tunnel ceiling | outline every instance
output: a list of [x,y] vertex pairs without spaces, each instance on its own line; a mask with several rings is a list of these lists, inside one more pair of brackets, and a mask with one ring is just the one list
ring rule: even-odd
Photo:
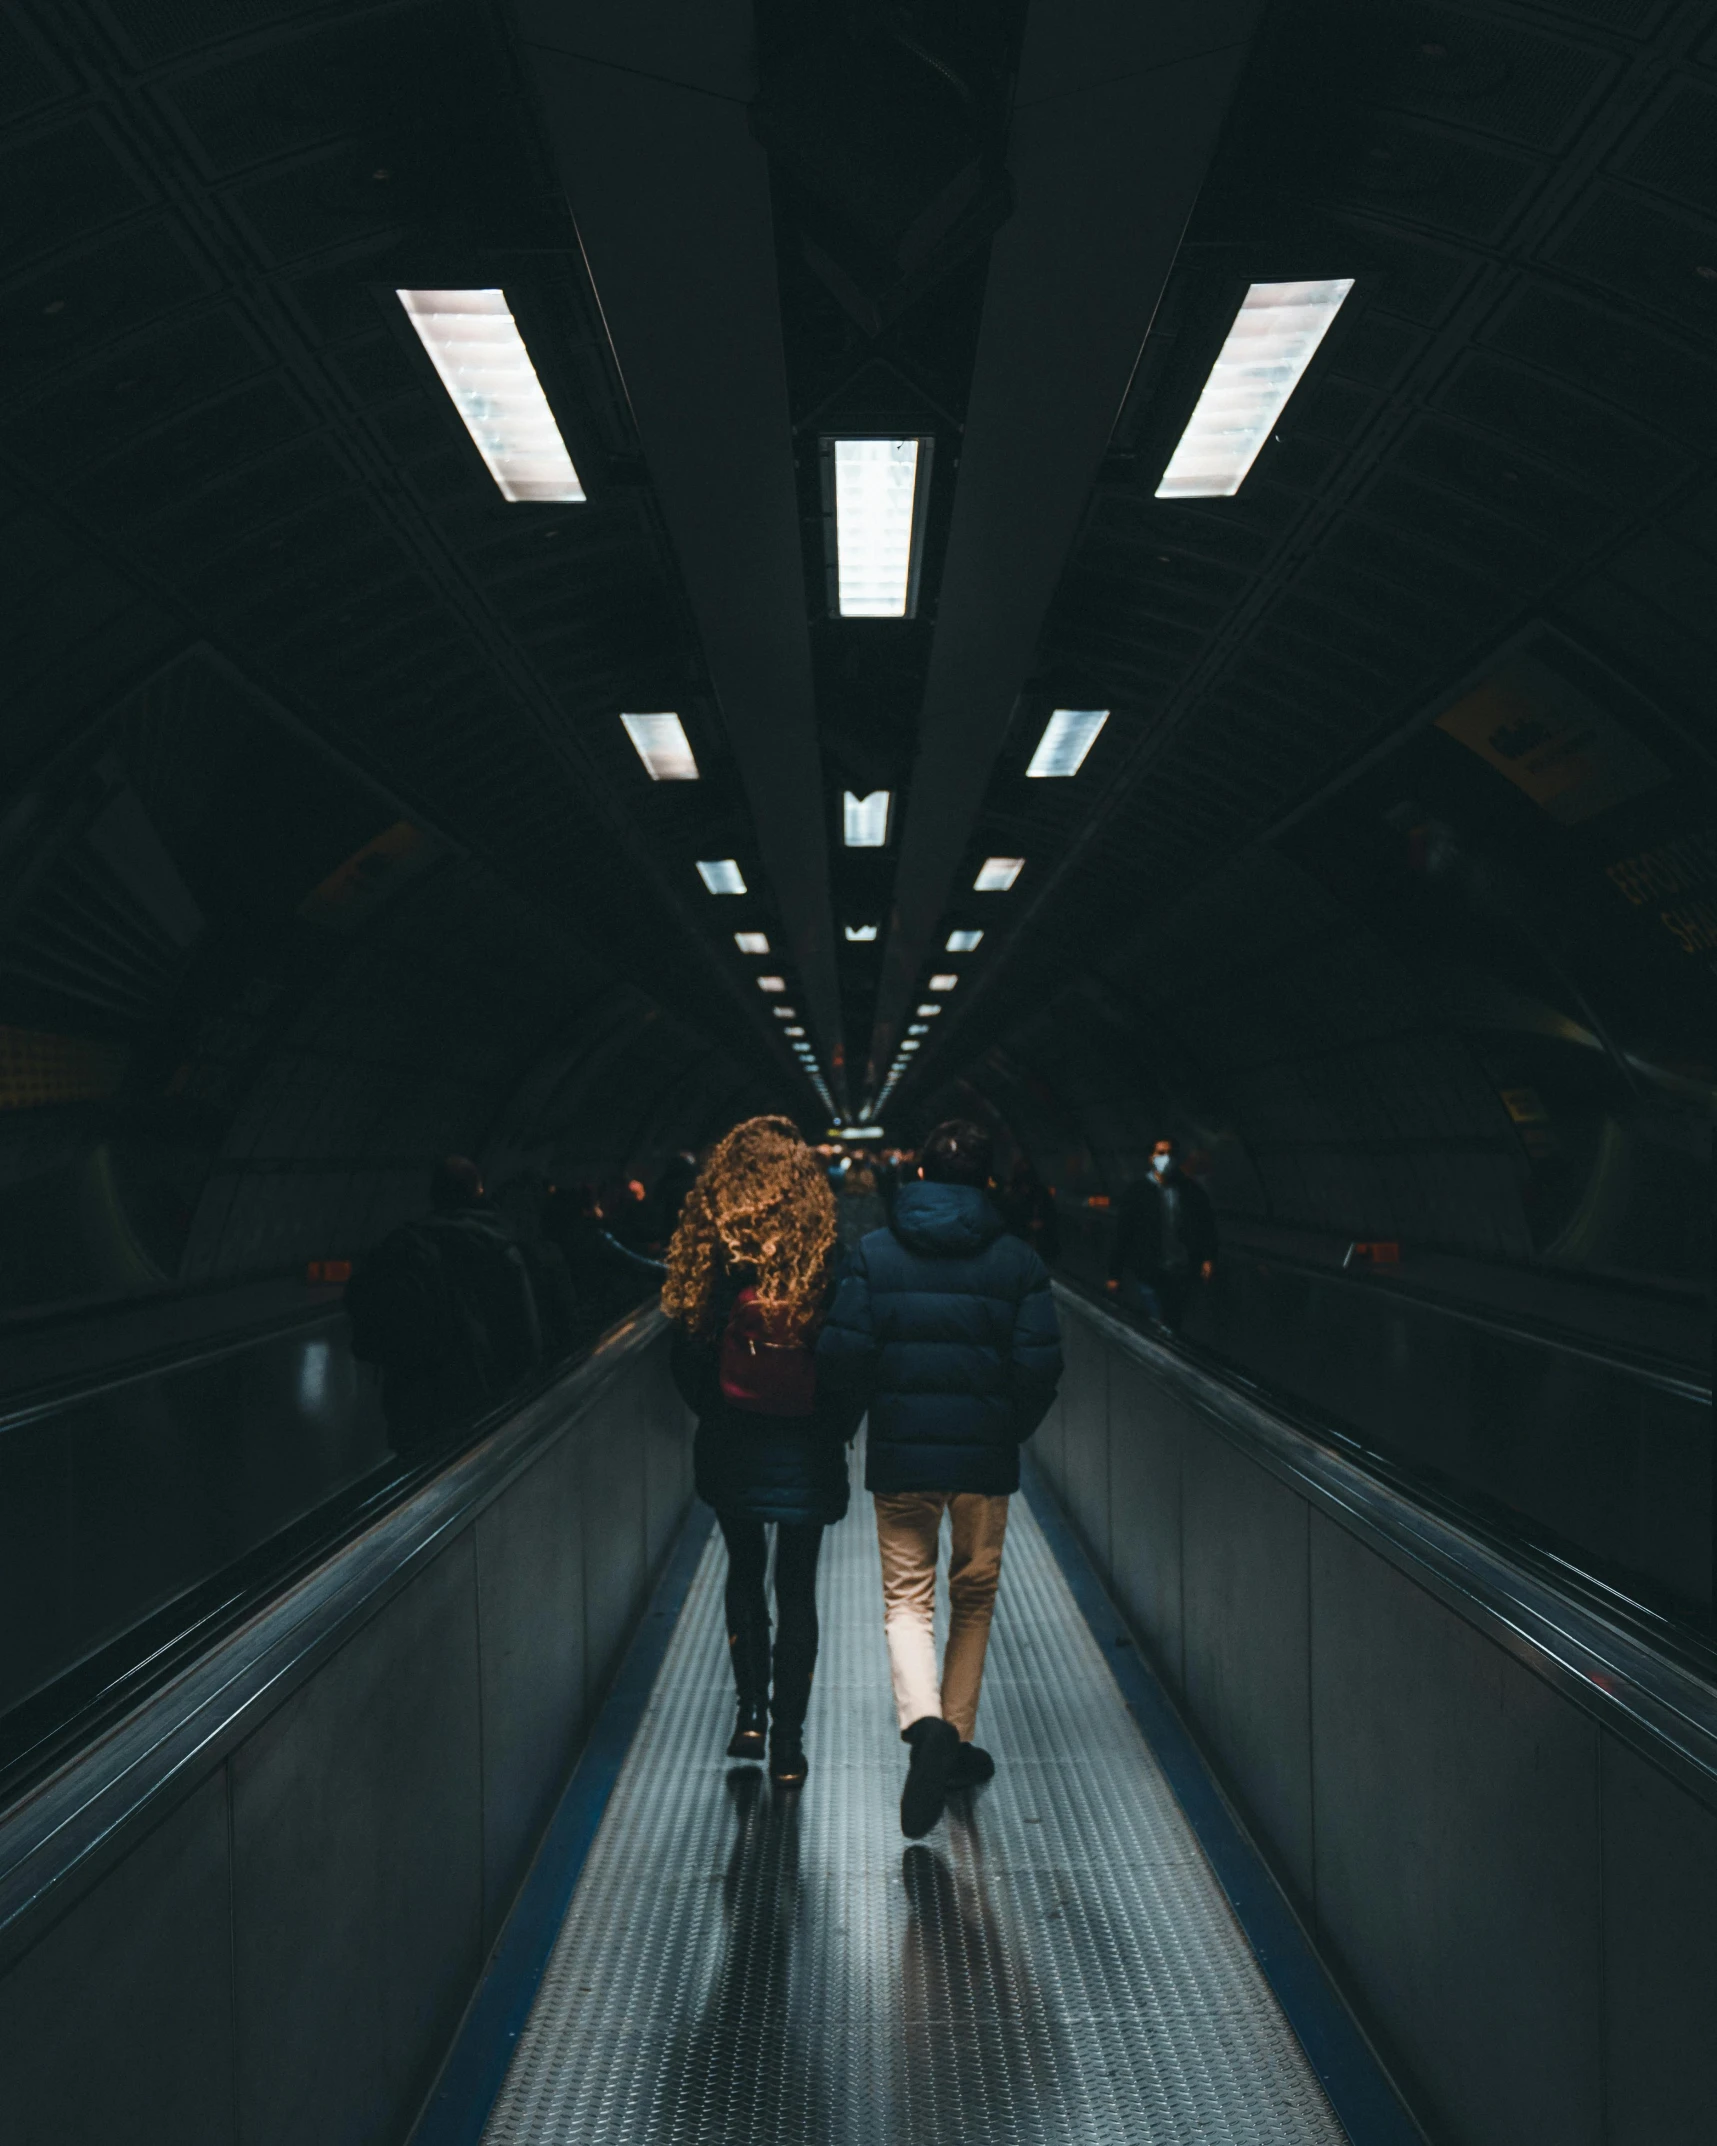
[[[732,932],[763,930],[839,1103],[874,1100],[931,973],[957,974],[892,1107],[912,1110],[979,1063],[1010,1063],[1062,1001],[1148,1003],[1168,942],[1205,970],[1241,966],[1274,897],[1266,850],[1327,891],[1386,822],[1408,844],[1470,787],[1491,848],[1535,859],[1541,888],[1620,884],[1603,874],[1708,829],[1717,413],[1717,12],[1655,0],[1456,6],[1228,1],[1183,15],[1066,0],[848,11],[783,0],[687,7],[446,0],[332,8],[268,0],[11,0],[0,14],[8,671],[3,931],[59,869],[29,832],[99,766],[102,814],[149,788],[114,742],[120,712],[194,674],[309,739],[372,798],[369,815],[307,804],[272,871],[308,890],[395,821],[501,888],[723,1062],[708,1092],[813,1102]],[[400,286],[504,288],[589,496],[581,505],[509,505],[500,498],[393,297]],[[1339,275],[1355,290],[1237,498],[1159,501],[1155,486],[1248,284]],[[1348,783],[1470,692],[1520,664],[1590,705],[1662,774],[1624,812],[1558,819],[1445,722],[1381,788]],[[899,621],[833,615],[826,441],[846,432],[928,442],[918,606]],[[1108,709],[1107,727],[1073,781],[1027,781],[1024,764],[1055,706]],[[672,707],[683,718],[703,779],[651,784],[617,716]],[[887,844],[844,847],[840,799],[892,793]],[[986,855],[1027,860],[1011,892],[972,891]],[[708,896],[693,867],[736,859],[747,896]],[[1677,954],[1706,962],[1717,925],[1691,912]],[[523,1143],[518,1066],[492,1100]]]
[[[325,7],[122,4],[7,8],[0,80],[9,125],[3,168],[8,712],[0,747],[10,796],[47,794],[109,711],[146,681],[205,662],[323,742],[446,845],[477,855],[546,917],[745,1059],[784,1095],[797,1077],[731,946],[734,927],[777,928],[775,905],[575,231],[546,159],[508,26],[496,8],[458,4]],[[589,495],[582,505],[508,505],[497,492],[393,297],[395,286],[505,286]],[[651,784],[621,729],[619,711],[680,712],[704,778],[697,784]],[[697,857],[737,858],[754,891],[745,901],[710,899],[692,871]]]
[[[1314,863],[1363,909],[1377,897],[1351,865],[1390,811],[1425,822],[1427,794],[1458,791],[1498,848],[1597,939],[1628,937],[1642,857],[1667,861],[1662,891],[1684,895],[1712,879],[1710,671],[1717,628],[1717,365],[1717,19],[1709,8],[1584,4],[1553,7],[1341,5],[1273,6],[1160,305],[963,861],[963,884],[986,853],[1028,858],[1012,894],[963,899],[945,921],[989,927],[984,948],[919,1065],[918,1092],[1013,1034],[1092,970],[1149,997],[1166,917],[1180,919],[1176,966],[1220,977],[1255,960],[1270,938],[1273,894],[1246,863],[1249,842],[1296,824],[1326,838]],[[1508,667],[1522,651],[1629,728],[1611,750],[1645,746],[1656,776],[1560,817],[1439,731],[1360,828],[1350,815],[1304,816],[1352,770]],[[1247,283],[1341,274],[1356,288],[1237,498],[1175,503],[1152,494]],[[1661,988],[1642,1030],[1702,1061],[1714,919],[1708,902],[1647,908],[1631,957]],[[1111,708],[1111,720],[1075,782],[1026,782],[1025,761],[1054,705]],[[1182,898],[1215,872],[1236,881],[1219,929],[1200,930]]]

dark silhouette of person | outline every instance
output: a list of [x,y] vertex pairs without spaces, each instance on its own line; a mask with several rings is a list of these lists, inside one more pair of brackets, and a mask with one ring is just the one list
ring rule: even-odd
[[1153,1144],[1149,1176],[1126,1187],[1121,1198],[1107,1287],[1156,1323],[1178,1332],[1185,1320],[1194,1289],[1211,1279],[1218,1248],[1214,1212],[1204,1188],[1179,1167],[1175,1140],[1164,1135]]
[[669,1157],[658,1176],[648,1198],[647,1242],[650,1249],[659,1255],[665,1254],[679,1220],[681,1210],[698,1174],[698,1160],[690,1151],[681,1150]]
[[581,1325],[587,1334],[597,1333],[660,1286],[665,1270],[661,1262],[621,1242],[606,1226],[602,1205],[594,1185],[582,1183],[550,1187],[543,1214],[543,1232],[565,1259],[578,1305]]
[[1053,1267],[1058,1261],[1060,1249],[1059,1217],[1052,1192],[1038,1176],[1028,1157],[1017,1158],[1006,1186],[997,1192],[996,1201],[1010,1232],[1032,1246],[1047,1267]]
[[344,1293],[355,1357],[380,1365],[384,1412],[396,1451],[410,1459],[442,1443],[521,1383],[544,1360],[543,1330],[528,1266],[509,1223],[487,1200],[480,1170],[469,1158],[453,1154],[437,1164],[429,1179],[429,1215],[399,1226],[357,1264]]

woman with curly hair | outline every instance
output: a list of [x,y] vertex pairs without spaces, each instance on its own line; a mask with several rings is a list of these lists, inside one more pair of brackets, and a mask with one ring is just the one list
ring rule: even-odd
[[[699,1417],[694,1454],[697,1493],[715,1509],[728,1551],[727,1627],[739,1716],[727,1753],[734,1758],[761,1759],[768,1722],[771,1774],[781,1787],[797,1787],[807,1774],[803,1729],[818,1646],[815,1585],[822,1530],[844,1516],[848,1504],[847,1425],[818,1394],[813,1351],[834,1288],[837,1214],[823,1166],[786,1117],[757,1117],[735,1126],[713,1149],[685,1201],[668,1252],[662,1304],[677,1326],[673,1368],[681,1393]],[[767,1522],[776,1528],[774,1659],[765,1584]]]

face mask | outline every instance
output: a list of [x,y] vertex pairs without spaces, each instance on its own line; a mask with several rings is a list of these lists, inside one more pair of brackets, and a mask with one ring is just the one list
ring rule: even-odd
[[1151,1166],[1154,1172],[1160,1176],[1166,1174],[1172,1164],[1172,1156],[1156,1154],[1151,1157]]

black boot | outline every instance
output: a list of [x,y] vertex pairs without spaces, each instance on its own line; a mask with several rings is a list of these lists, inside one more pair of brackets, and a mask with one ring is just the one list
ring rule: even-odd
[[770,1771],[773,1781],[780,1789],[801,1787],[809,1770],[803,1743],[803,1727],[810,1696],[814,1664],[784,1659],[780,1648],[776,1649],[771,1707]]
[[770,1674],[770,1636],[767,1622],[759,1629],[745,1628],[728,1636],[738,1702],[736,1727],[727,1747],[727,1756],[740,1760],[761,1761],[765,1754],[765,1734],[768,1717]]
[[901,1800],[901,1827],[908,1839],[918,1839],[932,1830],[943,1814],[953,1766],[961,1745],[957,1730],[938,1716],[925,1716],[910,1724],[902,1735],[913,1751]]
[[950,1790],[967,1790],[988,1782],[995,1776],[995,1762],[990,1753],[972,1743],[963,1741],[959,1746],[949,1774],[948,1786]]

